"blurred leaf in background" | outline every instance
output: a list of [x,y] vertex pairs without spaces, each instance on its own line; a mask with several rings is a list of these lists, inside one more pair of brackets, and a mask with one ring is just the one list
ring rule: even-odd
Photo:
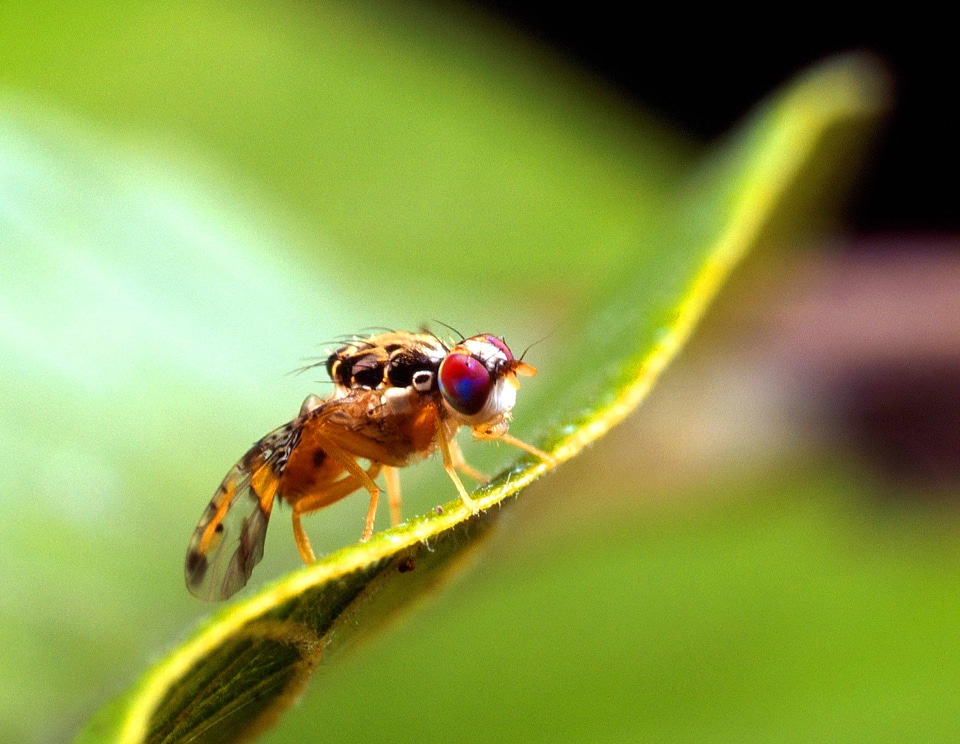
[[[0,740],[59,742],[206,611],[184,591],[181,570],[186,540],[214,485],[250,441],[291,416],[305,393],[324,391],[308,376],[287,375],[337,336],[372,326],[414,327],[436,317],[467,331],[496,331],[519,347],[558,330],[531,353],[542,370],[575,352],[589,375],[589,350],[564,348],[562,328],[615,277],[626,253],[657,244],[659,220],[700,150],[488,20],[383,4],[148,3],[127,7],[89,2],[70,5],[9,3],[0,8],[0,490],[0,648]],[[481,569],[429,610],[335,665],[268,740],[534,740],[943,739],[957,734],[955,645],[960,569],[954,517],[911,512],[906,519],[864,521],[858,504],[875,488],[840,450],[825,455],[763,405],[774,386],[756,363],[730,373],[710,346],[691,355],[690,378],[721,385],[713,403],[733,405],[713,422],[678,370],[667,401],[583,464],[536,488]],[[308,525],[315,545],[334,547],[354,540],[365,504],[349,499]],[[437,466],[404,473],[407,514],[423,512],[446,485]],[[733,422],[752,448],[733,470],[691,466],[712,443],[722,455]],[[540,431],[552,405],[531,385],[518,410],[517,435]],[[261,581],[298,565],[283,525],[271,535]],[[470,458],[488,469],[504,464],[504,453],[477,448]],[[748,273],[729,303],[773,282]]]
[[[324,386],[288,372],[321,355],[325,342],[370,326],[414,327],[435,317],[465,329],[502,331],[518,347],[545,337],[605,276],[609,259],[632,244],[679,165],[665,131],[653,142],[643,135],[657,129],[607,96],[574,84],[574,78],[524,44],[505,46],[490,29],[421,11],[408,16],[381,4],[159,3],[119,7],[111,3],[5,4],[0,11],[0,382],[0,437],[4,450],[0,552],[6,575],[1,606],[0,717],[4,740],[59,740],[148,659],[206,610],[183,592],[181,566],[185,542],[213,486],[248,443],[291,415],[303,396]],[[348,501],[317,522],[313,541],[333,547],[353,540],[360,506]],[[298,564],[288,534],[273,534],[263,578]],[[415,499],[444,477],[425,468],[406,481],[408,514],[428,508]],[[481,468],[499,457],[494,448],[473,458]],[[538,364],[556,353],[547,342],[538,350]]]

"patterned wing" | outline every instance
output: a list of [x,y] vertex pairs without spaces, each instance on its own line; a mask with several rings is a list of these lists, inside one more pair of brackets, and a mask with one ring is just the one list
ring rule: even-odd
[[262,558],[267,525],[286,461],[299,440],[303,419],[303,414],[295,420],[275,430],[257,442],[229,472],[219,487],[200,520],[189,543],[185,564],[185,576],[187,587],[194,596],[207,601],[227,599],[246,584],[255,566]]

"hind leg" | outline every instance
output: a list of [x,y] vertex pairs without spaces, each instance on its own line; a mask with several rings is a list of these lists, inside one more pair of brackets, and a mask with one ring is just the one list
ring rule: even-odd
[[394,467],[384,466],[383,471],[386,484],[391,515],[391,520],[392,526],[398,525],[401,520],[401,492],[398,468]]

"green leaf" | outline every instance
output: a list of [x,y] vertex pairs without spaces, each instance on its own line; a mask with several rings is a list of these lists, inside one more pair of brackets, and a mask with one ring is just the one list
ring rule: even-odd
[[[491,22],[373,4],[166,2],[130,5],[87,0],[76,3],[11,2],[0,5],[0,448],[0,561],[5,569],[0,615],[0,741],[62,740],[114,690],[210,609],[186,594],[181,575],[186,539],[216,483],[249,442],[290,417],[316,382],[288,374],[324,340],[375,325],[411,327],[436,317],[467,331],[505,333],[515,349],[547,335],[527,356],[542,372],[522,386],[513,432],[570,458],[628,413],[675,354],[732,264],[777,220],[811,213],[806,198],[836,177],[845,149],[839,146],[881,102],[874,69],[853,58],[815,69],[709,155]],[[435,461],[404,472],[405,514],[423,516],[254,594],[259,583],[299,565],[282,512],[277,514],[248,597],[209,619],[85,727],[83,740],[112,741],[151,728],[199,726],[208,741],[265,722],[295,696],[311,670],[443,579],[480,552],[481,538],[539,469],[523,460],[481,492],[489,511],[470,520],[455,500],[439,516],[430,509],[454,493]],[[357,538],[365,505],[348,498],[306,525],[318,553]],[[494,473],[514,454],[480,442],[467,453],[472,463]],[[201,686],[209,694],[180,715],[175,707]]]
[[[582,322],[569,324],[561,330],[567,355],[550,374],[549,399],[556,414],[539,442],[561,462],[572,458],[618,423],[642,401],[664,368],[677,354],[734,266],[765,234],[806,173],[834,154],[827,146],[839,131],[859,128],[883,103],[875,74],[858,59],[840,59],[815,69],[757,112],[744,128],[723,144],[677,188],[654,238],[621,258],[618,280],[598,294],[603,300],[587,303]],[[523,489],[550,468],[525,456],[475,493],[483,512],[473,516],[458,500],[329,555],[214,615],[187,640],[150,670],[130,692],[92,721],[79,740],[132,742],[235,741],[268,727],[299,694],[320,663],[438,584],[481,547],[490,527]]]

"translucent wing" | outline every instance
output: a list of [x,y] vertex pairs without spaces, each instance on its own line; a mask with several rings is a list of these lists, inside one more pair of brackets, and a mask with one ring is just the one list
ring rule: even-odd
[[303,419],[302,415],[295,420],[275,430],[257,442],[229,472],[219,487],[200,520],[189,543],[185,564],[186,585],[192,594],[203,600],[226,600],[246,584],[255,566],[262,558],[267,525],[286,461],[299,439]]
[[[424,418],[429,426],[425,436],[427,443],[433,442],[433,418],[417,414],[408,401],[398,403],[403,413],[394,417],[380,401],[380,393],[370,389],[343,390],[325,402],[312,395],[306,399],[297,418],[267,435],[253,446],[229,472],[217,490],[199,522],[189,543],[185,564],[185,580],[190,593],[203,600],[225,600],[244,586],[263,554],[266,531],[273,504],[277,498],[288,500],[325,492],[344,472],[341,456],[356,457],[383,464],[403,466],[418,450],[407,429]],[[340,457],[328,457],[324,447],[333,445],[342,451]]]

